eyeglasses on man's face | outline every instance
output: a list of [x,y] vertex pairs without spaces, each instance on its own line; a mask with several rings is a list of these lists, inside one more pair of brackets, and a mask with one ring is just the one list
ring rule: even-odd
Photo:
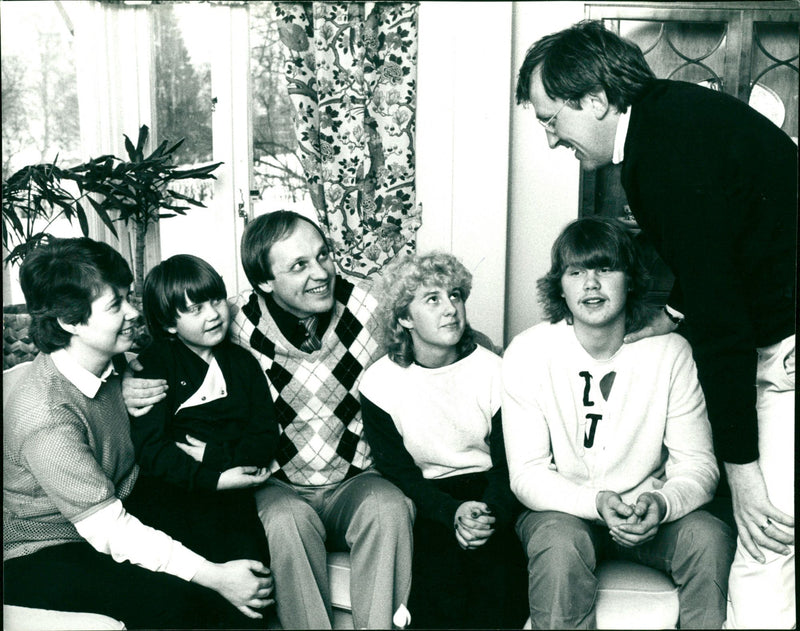
[[562,105],[550,118],[545,121],[538,119],[537,120],[544,128],[548,133],[555,134],[555,121],[557,117],[561,112],[568,104],[568,101],[565,101]]

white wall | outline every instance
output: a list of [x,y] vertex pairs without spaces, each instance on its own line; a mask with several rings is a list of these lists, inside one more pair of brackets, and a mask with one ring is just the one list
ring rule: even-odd
[[456,254],[474,274],[474,289],[467,305],[471,324],[491,337],[495,344],[506,345],[512,337],[542,318],[535,291],[535,280],[547,272],[551,244],[564,225],[578,215],[579,164],[568,150],[550,150],[532,111],[515,105],[512,98],[518,70],[528,47],[538,38],[583,19],[583,2],[421,2],[419,14],[419,84],[417,122],[417,196],[423,207],[423,223],[418,234],[418,252],[440,249]]
[[422,1],[419,10],[419,45],[417,131],[417,201],[422,204],[422,226],[418,233],[417,251],[423,253],[436,249],[452,252],[473,272],[473,292],[467,304],[469,319],[473,327],[488,335],[496,345],[502,345],[504,333],[506,225],[508,189],[509,106],[511,91],[511,46],[512,2],[438,2]]
[[[509,194],[507,292],[505,319],[506,344],[518,333],[543,319],[542,312],[536,298],[535,281],[548,270],[551,244],[565,225],[577,217],[579,198],[579,166],[571,152],[561,149],[552,150],[548,147],[544,130],[536,121],[533,111],[514,105],[511,116],[511,152],[509,176]],[[512,58],[515,78],[529,46],[543,36],[571,25],[584,17],[582,2],[540,2],[514,2]]]

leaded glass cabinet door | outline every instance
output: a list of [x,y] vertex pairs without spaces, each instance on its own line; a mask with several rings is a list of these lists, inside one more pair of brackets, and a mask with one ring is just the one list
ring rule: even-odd
[[[639,45],[657,77],[691,82],[731,94],[747,102],[778,125],[797,142],[798,132],[798,50],[800,46],[800,9],[792,2],[653,3],[586,3],[587,18],[603,20],[607,27]],[[581,173],[581,215],[598,215],[627,218],[634,225],[620,181],[620,166],[612,165],[593,172]],[[651,296],[653,302],[663,304],[667,298],[674,278],[643,234],[637,236],[643,246],[654,281]]]

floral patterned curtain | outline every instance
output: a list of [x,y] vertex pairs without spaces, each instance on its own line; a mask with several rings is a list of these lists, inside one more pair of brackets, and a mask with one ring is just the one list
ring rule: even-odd
[[417,38],[417,3],[376,2],[366,18],[364,2],[315,2],[291,3],[277,2],[276,6],[281,40],[288,50],[286,73],[290,95],[296,111],[295,127],[309,190],[321,224],[327,230],[341,272],[365,279],[402,251],[413,251],[420,219],[415,202],[415,134]]

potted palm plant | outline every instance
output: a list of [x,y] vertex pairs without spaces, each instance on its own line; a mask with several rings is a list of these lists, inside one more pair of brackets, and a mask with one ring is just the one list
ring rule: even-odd
[[[86,197],[86,193],[76,196],[62,184],[64,180],[76,180],[77,176],[70,170],[59,167],[56,160],[52,163],[34,164],[22,168],[2,183],[2,218],[3,222],[2,243],[8,254],[4,261],[10,265],[19,264],[32,249],[52,237],[48,231],[54,221],[62,216],[71,222],[76,219],[84,236],[88,236],[89,229],[86,212],[82,202]],[[102,208],[97,208],[98,215],[116,237],[117,233],[109,216]]]
[[144,265],[145,239],[149,227],[161,219],[185,214],[190,207],[206,207],[202,202],[168,187],[177,180],[194,179],[216,179],[212,172],[223,163],[219,162],[199,167],[179,168],[173,163],[173,155],[183,143],[183,139],[169,147],[168,141],[163,141],[150,155],[144,156],[144,150],[149,134],[149,128],[142,124],[135,147],[127,134],[124,138],[128,160],[123,160],[112,155],[101,156],[71,169],[82,192],[94,194],[88,199],[100,216],[115,216],[117,220],[133,225],[135,232],[134,265],[134,295],[140,298],[145,272]]
[[[56,219],[62,216],[71,222],[77,221],[84,236],[89,236],[87,209],[94,212],[114,236],[119,237],[113,222],[118,221],[133,225],[135,231],[134,268],[134,296],[137,301],[141,299],[144,275],[145,241],[148,228],[160,219],[185,214],[190,207],[205,207],[202,202],[168,187],[172,182],[187,179],[216,179],[212,173],[222,162],[198,167],[178,168],[172,161],[174,152],[182,145],[183,140],[171,145],[165,140],[148,156],[143,155],[150,129],[142,124],[135,144],[125,135],[125,147],[129,160],[124,160],[112,155],[104,155],[74,167],[62,168],[55,162],[25,166],[2,183],[3,247],[8,253],[5,259],[6,265],[18,265],[31,250],[51,238],[48,229]],[[24,311],[24,304],[4,307],[4,369],[28,359],[37,352],[27,334],[26,327],[30,319]],[[145,344],[145,332],[142,326],[139,344]]]

